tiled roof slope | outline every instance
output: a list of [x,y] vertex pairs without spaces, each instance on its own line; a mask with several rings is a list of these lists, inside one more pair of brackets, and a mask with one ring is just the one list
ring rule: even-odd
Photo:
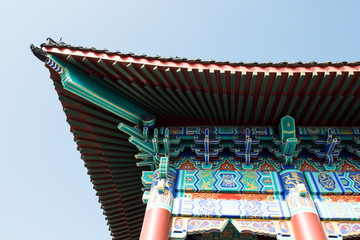
[[113,239],[138,239],[142,223],[145,207],[141,200],[142,196],[141,171],[146,169],[137,167],[134,155],[138,152],[136,148],[128,142],[128,136],[117,129],[117,126],[121,120],[116,116],[90,103],[63,89],[60,77],[56,72],[49,68],[57,92],[73,134],[82,158],[87,169],[105,216],[109,226]]
[[43,51],[73,65],[110,86],[121,94],[157,117],[157,126],[192,125],[271,125],[276,126],[283,115],[289,115],[295,118],[297,125],[318,125],[327,126],[360,125],[360,62],[348,63],[294,63],[264,64],[254,63],[244,64],[236,63],[212,62],[171,58],[152,57],[118,53],[59,44],[50,41],[42,46]]

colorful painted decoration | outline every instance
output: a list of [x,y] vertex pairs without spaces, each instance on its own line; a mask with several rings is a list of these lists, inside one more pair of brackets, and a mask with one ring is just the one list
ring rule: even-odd
[[176,216],[191,217],[205,217],[240,218],[254,218],[277,219],[290,219],[290,213],[287,205],[285,201],[274,200],[272,201],[260,201],[226,200],[198,199],[175,198],[173,206],[172,214]]
[[280,178],[277,172],[273,172],[237,171],[217,171],[205,170],[201,171],[187,170],[178,170],[178,175],[177,179],[176,190],[181,192],[213,192],[236,193],[275,193],[282,194],[282,186],[277,184]]
[[[126,218],[138,206],[124,207],[132,205],[124,201],[135,193],[140,195],[140,185],[128,192],[123,182],[128,183],[143,170],[141,180],[144,187],[143,202],[147,204],[143,228],[148,234],[154,233],[153,239],[168,239],[169,229],[171,239],[185,239],[189,233],[196,239],[209,239],[223,235],[222,240],[248,237],[255,240],[257,234],[272,236],[280,240],[302,239],[302,232],[316,230],[322,240],[356,236],[360,235],[360,128],[351,126],[358,122],[358,100],[359,64],[294,65],[269,66],[188,61],[145,57],[81,49],[59,45],[50,41],[50,45],[36,50],[36,55],[43,60],[50,71],[79,147],[84,155],[84,161],[93,179],[105,212]],[[118,232],[123,231],[116,221],[110,220],[109,225]],[[294,117],[280,114],[293,112],[297,105],[299,109]],[[326,126],[296,126],[300,124],[322,123]],[[133,223],[133,219],[121,219],[122,222]],[[134,171],[135,164],[145,169]],[[348,112],[345,119],[340,118],[344,112]],[[116,196],[114,200],[108,200],[108,196]],[[340,127],[330,127],[337,122]],[[251,126],[258,123],[266,126]],[[117,202],[108,206],[111,201]]]
[[159,170],[154,171],[153,179],[150,192],[147,198],[148,198],[147,203],[147,210],[148,210],[154,207],[167,209],[167,210],[171,211],[174,200],[174,196],[175,192],[174,186],[176,177],[176,170],[170,168],[169,171],[168,177],[165,179],[161,179],[160,176]]
[[360,236],[360,223],[358,222],[340,222],[338,223],[339,229],[341,233],[344,237],[347,236],[355,237],[356,236]]

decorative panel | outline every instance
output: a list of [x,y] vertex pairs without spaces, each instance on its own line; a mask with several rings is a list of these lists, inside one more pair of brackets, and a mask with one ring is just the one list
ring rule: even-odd
[[339,195],[342,194],[346,194],[346,190],[341,182],[340,178],[339,177],[336,172],[304,172],[304,174],[309,185],[311,193],[316,195],[325,194],[335,194]]
[[249,171],[217,171],[205,170],[201,171],[191,170],[178,170],[178,175],[176,187],[176,191],[187,192],[212,192],[235,193],[272,193],[281,194],[283,191],[280,182],[279,174],[276,172],[271,172],[265,171],[261,172]]
[[319,216],[321,220],[346,220],[344,221],[359,220],[360,218],[359,213],[354,209],[357,208],[357,203],[353,204],[354,203],[338,202],[322,202],[316,201],[315,203]]
[[280,201],[276,200],[272,201],[263,201],[225,200],[201,199],[197,199],[175,198],[173,206],[172,214],[176,216],[199,217],[210,217],[241,218],[286,219],[290,219],[290,213],[288,209],[287,205],[285,201]]

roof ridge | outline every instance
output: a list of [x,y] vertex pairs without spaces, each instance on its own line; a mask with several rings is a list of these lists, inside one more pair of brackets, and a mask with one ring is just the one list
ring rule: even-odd
[[89,51],[97,53],[105,53],[111,55],[115,55],[128,56],[136,58],[147,58],[153,60],[167,61],[182,62],[196,63],[209,64],[226,65],[237,66],[248,66],[271,67],[298,67],[321,66],[323,67],[328,66],[349,66],[360,65],[360,61],[350,62],[345,61],[335,62],[328,61],[324,62],[315,62],[317,61],[305,62],[299,61],[293,62],[289,62],[285,61],[274,63],[270,61],[266,63],[262,63],[256,62],[247,63],[242,61],[237,62],[223,61],[217,61],[212,59],[208,60],[203,60],[199,58],[195,59],[190,59],[182,57],[162,57],[158,55],[152,56],[145,54],[135,54],[131,52],[127,53],[124,53],[118,50],[114,51],[110,51],[107,49],[98,49],[94,47],[90,47],[76,46],[62,42],[61,39],[57,42],[48,37],[46,43],[43,43],[39,46],[44,47],[69,48],[69,49],[83,51]]

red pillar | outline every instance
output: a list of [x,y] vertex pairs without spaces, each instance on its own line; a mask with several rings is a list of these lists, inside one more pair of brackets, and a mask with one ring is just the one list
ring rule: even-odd
[[147,210],[145,214],[145,215],[141,232],[140,240],[168,240],[171,226],[171,212],[166,209],[162,208],[152,208],[148,210]]
[[291,222],[296,240],[327,240],[327,238],[322,227],[321,223],[317,214],[310,212],[300,212],[292,216],[291,221]]
[[174,189],[176,174],[176,170],[170,168],[166,179],[160,179],[159,169],[154,172],[153,179],[146,210],[140,237],[140,240],[168,240],[170,236],[172,214],[171,214],[174,197],[175,187]]
[[[304,176],[302,172],[298,170],[290,169],[281,172],[280,174],[282,182],[284,187],[285,193],[285,199],[288,204],[292,216],[291,218],[291,222],[294,234],[296,240],[328,240],[320,221],[317,211],[313,202]],[[302,189],[303,186],[306,189]]]

